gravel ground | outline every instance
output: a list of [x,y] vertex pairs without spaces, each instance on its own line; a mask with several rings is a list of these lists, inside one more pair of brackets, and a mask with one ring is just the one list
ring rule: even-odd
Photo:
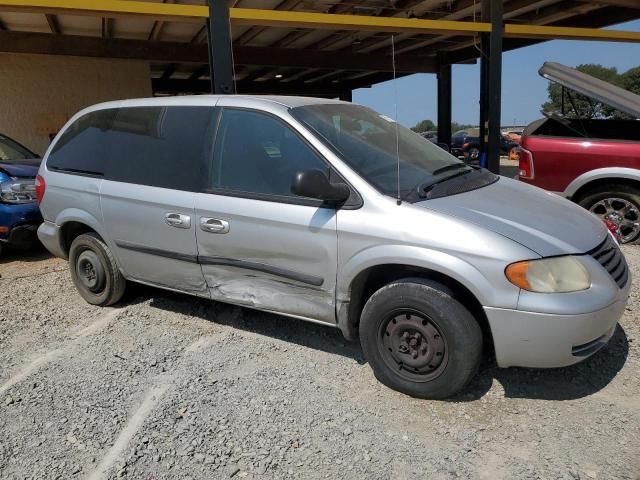
[[[5,256],[0,261],[0,477],[6,479],[123,478],[127,479],[324,478],[410,479],[418,478],[640,479],[640,355],[639,296],[634,289],[626,314],[609,346],[579,365],[558,370],[497,369],[488,359],[467,392],[449,401],[416,400],[385,388],[375,380],[358,346],[346,343],[337,330],[139,286],[131,287],[124,304],[110,310],[87,306],[75,291],[64,263],[38,252],[25,258]],[[640,247],[624,249],[635,276],[640,279]]]

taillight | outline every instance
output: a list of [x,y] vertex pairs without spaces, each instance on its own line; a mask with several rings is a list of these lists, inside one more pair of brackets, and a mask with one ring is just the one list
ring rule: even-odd
[[516,151],[518,156],[519,166],[519,177],[523,179],[534,179],[534,174],[533,153],[521,147],[518,147]]
[[44,178],[39,175],[38,174],[35,181],[36,195],[38,205],[40,205],[44,196],[46,188],[46,183],[44,179]]

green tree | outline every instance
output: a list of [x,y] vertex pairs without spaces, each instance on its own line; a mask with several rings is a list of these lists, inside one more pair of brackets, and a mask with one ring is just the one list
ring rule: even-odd
[[426,119],[419,122],[413,127],[411,129],[416,132],[418,133],[435,130],[436,126],[433,121],[429,120],[430,119]]
[[[562,110],[563,95],[564,93],[564,112],[567,117],[576,118],[618,118],[624,115],[608,105],[572,91],[568,89],[563,89],[558,83],[550,82],[548,88],[549,100],[541,106],[543,111],[550,113],[554,112],[559,114]],[[608,68],[598,64],[583,64],[576,67],[577,70],[618,86],[623,86],[623,75],[620,75],[615,67]]]
[[451,128],[452,134],[458,131],[463,130],[467,130],[472,128],[476,128],[476,126],[469,124],[461,124],[455,121],[451,123]]
[[622,76],[622,87],[636,94],[640,95],[640,66],[627,70]]

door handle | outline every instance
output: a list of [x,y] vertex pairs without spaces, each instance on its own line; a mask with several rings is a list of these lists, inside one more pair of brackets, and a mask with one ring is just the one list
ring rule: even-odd
[[200,228],[204,231],[210,233],[216,233],[221,234],[229,232],[230,227],[228,222],[224,220],[214,218],[200,217]]
[[191,225],[191,218],[190,216],[177,213],[171,213],[165,213],[165,222],[170,226],[177,227],[175,228],[189,229]]

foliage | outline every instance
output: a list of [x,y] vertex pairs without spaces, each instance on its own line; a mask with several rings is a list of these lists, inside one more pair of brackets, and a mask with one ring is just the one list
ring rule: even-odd
[[[437,130],[437,126],[432,120],[426,119],[419,122],[413,127],[411,129],[416,132],[420,133],[429,131],[433,131]],[[452,122],[451,127],[452,134],[453,133],[459,130],[464,130],[470,128],[474,128],[474,125],[466,124],[460,124],[456,122]]]
[[456,122],[452,122],[451,126],[451,130],[453,134],[457,131],[462,130],[466,130],[472,128],[477,128],[477,125],[465,124],[460,124]]
[[419,122],[413,127],[411,129],[416,132],[419,133],[424,132],[431,131],[436,129],[436,126],[433,121],[429,120],[430,119],[426,119]]
[[636,94],[640,95],[640,66],[631,69],[621,75],[623,88],[624,88]]

